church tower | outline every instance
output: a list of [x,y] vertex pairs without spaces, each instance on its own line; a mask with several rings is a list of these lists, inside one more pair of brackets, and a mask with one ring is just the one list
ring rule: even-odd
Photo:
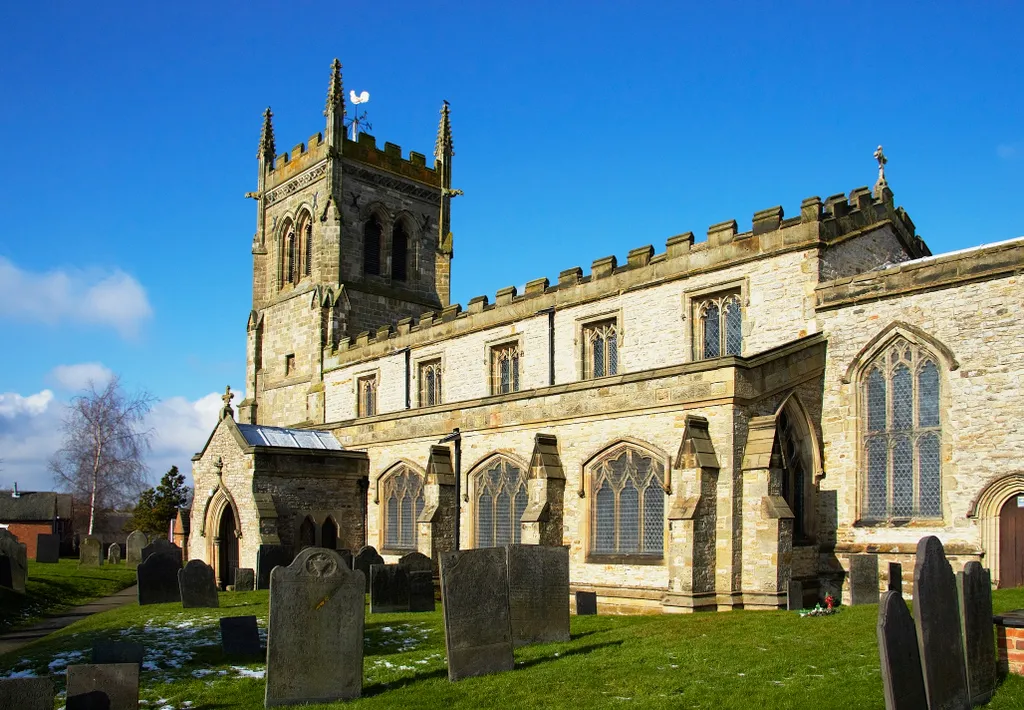
[[399,146],[388,142],[379,150],[373,136],[361,132],[353,142],[346,134],[346,109],[340,61],[333,60],[325,110],[325,131],[277,156],[271,109],[265,109],[257,156],[257,191],[245,194],[257,202],[256,231],[253,240],[253,303],[248,322],[246,399],[239,406],[240,421],[283,426],[316,424],[324,421],[323,363],[344,336],[352,337],[449,305],[451,256],[450,202],[460,191],[450,188],[453,149],[448,102],[442,106],[433,164],[428,166],[424,155],[413,151],[405,158]]

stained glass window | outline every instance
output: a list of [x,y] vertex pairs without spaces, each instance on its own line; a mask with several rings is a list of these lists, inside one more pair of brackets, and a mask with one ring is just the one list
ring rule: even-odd
[[611,319],[586,325],[583,330],[584,342],[584,377],[589,379],[618,374],[618,330],[615,320]]
[[417,546],[418,530],[417,520],[424,507],[423,478],[416,472],[402,465],[387,477],[382,483],[383,491],[385,529],[384,534],[386,549],[399,551],[406,550],[415,550]]
[[738,293],[726,293],[703,299],[695,303],[697,329],[695,333],[695,349],[698,359],[716,358],[725,355],[741,355],[743,343],[742,324],[742,308]]
[[637,555],[662,557],[664,547],[664,465],[641,450],[629,445],[621,445],[588,467],[593,494],[591,553],[598,554]]
[[518,544],[521,540],[521,520],[528,500],[526,471],[510,461],[500,457],[493,460],[475,475],[476,529],[476,544],[477,548]]

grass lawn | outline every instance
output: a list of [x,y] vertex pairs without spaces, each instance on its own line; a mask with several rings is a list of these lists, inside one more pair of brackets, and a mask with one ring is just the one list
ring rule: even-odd
[[62,559],[56,564],[40,564],[30,559],[28,565],[27,594],[21,595],[0,587],[0,633],[35,623],[43,617],[52,615],[109,595],[134,584],[136,579],[135,570],[124,565],[93,567],[80,567],[77,559]]
[[[530,708],[650,707],[655,708],[884,708],[875,633],[877,606],[848,607],[832,617],[802,618],[791,612],[736,612],[670,616],[618,616],[572,617],[572,641],[517,649],[515,672],[449,683],[446,673],[442,613],[369,615],[366,624],[363,698],[352,702],[305,707]],[[53,674],[63,688],[63,672],[68,663],[87,662],[94,638],[138,640],[148,648],[140,693],[148,708],[203,710],[253,709],[263,706],[265,664],[224,659],[219,646],[218,616],[256,614],[265,629],[268,592],[264,592],[222,594],[220,610],[183,610],[176,604],[125,607],[87,618],[29,647],[0,658],[0,676]],[[1024,677],[1006,679],[988,708],[1024,708]],[[1024,606],[1024,589],[995,592],[996,613]]]

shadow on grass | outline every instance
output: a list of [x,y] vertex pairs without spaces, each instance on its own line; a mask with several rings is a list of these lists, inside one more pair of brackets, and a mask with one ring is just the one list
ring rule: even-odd
[[516,663],[515,669],[528,668],[547,663],[559,661],[574,656],[585,655],[601,649],[612,647],[618,647],[622,645],[624,641],[620,640],[593,644],[574,649],[558,652],[558,656],[546,656],[527,660]]

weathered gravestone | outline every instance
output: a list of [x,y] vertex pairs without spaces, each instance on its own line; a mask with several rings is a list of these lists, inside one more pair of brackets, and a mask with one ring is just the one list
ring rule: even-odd
[[271,572],[275,566],[287,566],[294,560],[295,556],[290,546],[266,544],[261,544],[258,550],[256,574],[257,582],[257,589],[269,589]]
[[174,558],[177,562],[178,566],[181,567],[183,558],[181,548],[174,544],[163,538],[156,538],[143,548],[141,555],[143,562],[152,555],[157,554],[168,556]]
[[787,593],[787,610],[793,611],[794,610],[798,611],[803,609],[803,582],[791,580],[788,584]]
[[55,690],[53,682],[48,676],[40,678],[12,678],[0,679],[0,708],[7,710],[53,710],[54,704]]
[[55,534],[38,534],[37,538],[36,555],[35,559],[37,563],[44,563],[51,564],[59,562],[60,544],[60,537]]
[[994,691],[996,683],[996,669],[994,629],[990,574],[978,561],[969,561],[962,572],[957,573],[957,584],[960,614],[965,648],[966,671],[969,695],[972,705],[980,705],[988,702]]
[[403,565],[408,571],[425,571],[434,572],[434,567],[433,562],[431,558],[419,552],[411,552],[401,557],[398,562],[399,565]]
[[517,646],[535,643],[566,642],[570,640],[569,623],[570,610],[569,597],[569,561],[568,548],[563,546],[517,545],[506,545],[508,577],[509,611],[513,642]]
[[850,599],[850,605],[877,604],[879,599],[878,558],[877,554],[856,554],[849,557],[850,567],[849,577]]
[[902,565],[899,563],[894,563],[890,562],[888,566],[888,590],[897,592],[902,594]]
[[323,703],[360,697],[362,685],[365,583],[361,572],[345,569],[342,559],[335,551],[319,548],[305,548],[288,567],[278,566],[271,573],[265,703],[266,707],[304,703]]
[[507,556],[505,548],[484,548],[442,553],[440,563],[442,598],[449,681],[455,681],[464,678],[512,670],[514,663],[507,580]]
[[371,570],[373,564],[384,564],[384,560],[379,554],[375,548],[371,546],[365,546],[359,550],[353,561],[353,568],[363,572],[366,580],[366,592],[370,592]]
[[916,556],[913,592],[913,611],[919,646],[928,707],[937,709],[970,707],[968,695],[963,643],[955,578],[951,567],[945,556],[943,546],[937,537],[929,536],[919,540]]
[[595,592],[581,591],[575,592],[576,612],[577,616],[588,615],[597,615],[597,598]]
[[890,590],[883,594],[880,602],[877,626],[877,636],[885,701],[887,710],[915,710],[927,708],[917,635],[914,623],[900,592]]
[[157,603],[180,602],[181,598],[178,580],[178,573],[181,568],[180,560],[171,555],[165,554],[151,554],[138,565],[137,574],[138,602],[140,606]]
[[17,537],[5,529],[0,529],[0,585],[21,594],[25,594],[27,577],[27,546],[19,542]]
[[350,549],[342,548],[335,550],[342,558],[346,568],[349,569],[353,569],[353,554]]
[[212,567],[201,560],[194,559],[186,563],[184,568],[177,570],[177,576],[181,600],[183,608],[218,608],[219,604],[215,573]]
[[143,662],[145,651],[144,647],[141,643],[127,642],[96,641],[93,646],[91,657],[92,664],[98,665],[103,664],[134,663],[141,666]]
[[236,617],[224,617],[220,619],[220,626],[223,651],[228,657],[244,657],[251,658],[264,656],[264,652],[261,646],[256,616],[240,616]]
[[114,543],[109,546],[107,554],[107,560],[108,564],[116,565],[121,562],[121,555],[120,544]]
[[102,543],[98,538],[91,536],[87,536],[81,540],[79,548],[79,564],[87,566],[102,566]]
[[128,565],[135,566],[139,565],[143,561],[142,551],[148,544],[148,538],[144,532],[137,530],[128,535],[126,543],[126,554],[125,558]]
[[67,667],[67,685],[66,710],[138,710],[139,666],[133,662],[101,665],[73,665]]
[[435,610],[435,605],[433,573],[426,571],[409,571],[409,612],[426,612]]
[[370,613],[389,613],[409,611],[409,570],[405,566],[396,564],[373,564],[371,568],[370,603]]
[[250,568],[236,568],[234,574],[234,590],[239,592],[248,591],[253,591],[255,588],[255,571]]

